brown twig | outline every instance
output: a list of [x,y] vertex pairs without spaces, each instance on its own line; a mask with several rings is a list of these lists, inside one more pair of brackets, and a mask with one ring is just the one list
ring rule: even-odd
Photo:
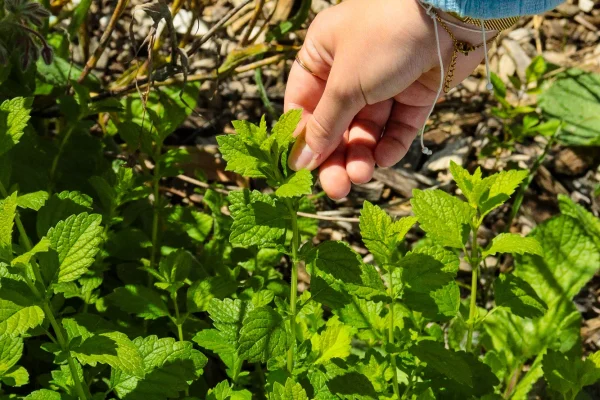
[[107,46],[113,31],[115,28],[118,20],[127,5],[128,0],[118,0],[110,20],[105,31],[104,32],[96,49],[92,55],[88,60],[78,80],[80,84],[96,65]]
[[244,47],[247,43],[252,31],[256,25],[256,24],[261,13],[266,0],[256,0],[256,4],[254,12],[239,43],[239,47]]
[[190,56],[200,49],[201,46],[206,42],[231,18],[236,14],[243,8],[253,0],[245,0],[237,6],[231,10],[220,20],[214,25],[204,34],[200,40],[194,43],[191,48],[187,51],[187,55]]
[[[286,54],[279,54],[237,68],[233,70],[233,74],[238,74],[256,69],[267,65],[274,64],[286,58]],[[99,94],[91,98],[91,102],[99,101],[111,97],[115,97],[126,94],[136,89],[136,84],[132,83],[124,87],[113,89]],[[218,77],[217,71],[205,74],[197,74],[189,75],[187,81],[190,82],[212,80],[216,80]],[[181,79],[174,76],[163,81],[159,81],[153,82],[153,86],[168,86],[181,83]],[[148,83],[148,77],[144,77],[137,80],[137,84],[140,89],[144,89]]]

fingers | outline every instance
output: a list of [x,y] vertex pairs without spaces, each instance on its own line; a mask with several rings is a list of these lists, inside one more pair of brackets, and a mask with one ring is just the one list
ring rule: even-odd
[[375,165],[374,150],[383,131],[385,124],[389,117],[393,103],[391,100],[386,101],[367,106],[359,112],[350,126],[346,160],[346,168],[349,178],[353,183],[360,184],[369,182],[372,177]]
[[384,168],[393,166],[397,163],[405,156],[409,149],[412,142],[424,124],[429,111],[429,106],[411,106],[395,102],[394,104],[382,138],[377,145],[374,155],[377,165]]
[[347,196],[351,189],[351,182],[346,170],[346,144],[348,135],[346,134],[343,139],[339,144],[331,155],[324,161],[320,167],[319,174],[320,183],[323,189],[331,199],[338,200]]

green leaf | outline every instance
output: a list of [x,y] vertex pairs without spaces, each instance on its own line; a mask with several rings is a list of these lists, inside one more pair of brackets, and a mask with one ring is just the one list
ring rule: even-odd
[[276,191],[276,195],[280,197],[284,197],[288,198],[293,197],[299,197],[311,194],[312,192],[313,181],[311,172],[307,170],[301,170],[289,176],[285,181]]
[[254,178],[264,178],[266,177],[263,171],[265,165],[264,161],[250,154],[246,143],[240,135],[221,135],[216,138],[219,145],[219,150],[227,163],[225,170],[237,173],[245,177]]
[[286,224],[285,216],[289,214],[289,210],[279,201],[269,196],[256,191],[251,191],[245,190],[230,193],[228,197],[230,204],[229,209],[234,220],[231,229],[230,241],[232,245],[237,246],[247,247],[255,245],[260,246],[274,244],[284,235]]
[[0,376],[2,376],[12,369],[20,359],[22,355],[23,351],[23,341],[20,337],[7,334],[3,334],[5,335],[0,335]]
[[[88,365],[95,366],[99,363],[109,365],[135,377],[144,377],[144,362],[137,347],[134,344],[123,332],[107,331],[100,326],[95,326],[98,322],[106,324],[101,318],[92,315],[80,315],[75,318],[63,319],[62,323],[66,330],[71,343],[70,348],[71,352],[82,365]],[[91,321],[94,325],[90,326]]]
[[287,335],[283,320],[279,314],[273,309],[267,306],[265,306],[250,311],[245,318],[240,333],[238,353],[241,357],[251,362],[267,362],[269,359],[284,355],[287,348]]
[[36,230],[39,237],[45,236],[49,229],[54,226],[60,221],[65,219],[74,214],[92,211],[92,198],[82,193],[74,191],[64,191],[52,196],[38,212]]
[[559,137],[559,141],[572,146],[596,146],[600,144],[600,103],[597,98],[600,91],[600,75],[576,69],[570,69],[556,77],[552,85],[539,96],[538,104],[544,113],[567,123],[567,125]]
[[271,398],[274,400],[308,400],[309,398],[306,392],[301,384],[297,383],[291,378],[287,378],[286,382],[284,386],[277,382],[274,383],[273,388],[273,395]]
[[328,363],[332,358],[346,359],[350,355],[352,336],[352,327],[342,324],[336,317],[328,320],[324,331],[320,335],[315,335],[311,338],[312,348],[318,355],[314,363],[315,365]]
[[302,109],[292,109],[282,115],[274,126],[272,131],[272,135],[279,146],[281,152],[287,149],[293,140],[293,135],[299,122],[300,122],[302,115]]
[[252,143],[260,144],[268,138],[266,122],[264,115],[261,120],[260,127],[248,121],[244,120],[240,120],[232,121],[232,124],[237,134],[246,141]]
[[333,377],[326,382],[327,386],[330,392],[338,396],[342,399],[363,400],[369,400],[378,398],[377,394],[372,384],[366,376],[355,371],[351,371]]
[[13,194],[2,200],[0,200],[0,259],[8,260],[12,259],[12,236],[14,221],[16,215],[17,201],[17,196],[15,192]]
[[465,169],[451,160],[450,167],[450,171],[457,185],[461,190],[463,194],[467,199],[469,203],[473,208],[477,208],[479,201],[478,195],[480,195],[480,186],[482,182],[482,175],[481,170],[479,167],[472,176],[466,169]]
[[9,150],[18,143],[24,132],[24,130],[30,118],[31,99],[26,99],[22,97],[18,97],[10,100],[6,100],[0,104],[0,156]]
[[543,56],[539,55],[540,56],[535,57],[530,64],[526,69],[526,77],[527,83],[536,82],[542,78],[545,73],[547,69],[547,65],[545,60],[544,60]]
[[[484,328],[487,333],[486,348],[506,351],[507,361],[510,377],[527,360],[534,358],[549,347],[563,351],[571,349],[580,339],[581,316],[572,303],[572,299],[600,268],[600,249],[578,221],[566,215],[562,215],[551,219],[536,227],[530,235],[538,240],[543,249],[544,257],[525,255],[516,257],[514,275],[526,281],[548,306],[548,311],[541,317],[533,320],[519,317],[503,310],[498,311],[484,319]],[[541,374],[541,363],[536,363],[516,390],[525,395]]]
[[37,192],[29,193],[24,195],[20,195],[17,200],[17,205],[22,208],[31,209],[37,211],[45,204],[49,197],[48,193],[45,191],[39,191]]
[[43,237],[32,249],[23,254],[19,256],[14,258],[11,262],[11,266],[16,266],[20,264],[28,265],[31,260],[36,254],[45,252],[49,251],[50,247],[50,242],[47,238]]
[[159,264],[159,272],[163,277],[165,282],[172,284],[177,283],[183,283],[188,277],[192,266],[197,267],[198,263],[194,256],[190,252],[180,249],[170,253],[169,255],[161,260]]
[[589,356],[586,360],[582,360],[578,357],[571,354],[563,354],[554,350],[550,350],[544,355],[543,362],[543,367],[544,377],[552,389],[562,394],[567,399],[574,399],[584,387],[593,384],[600,379],[600,353],[595,353]]
[[53,391],[46,389],[42,389],[34,391],[25,397],[24,400],[63,400],[63,396],[58,392]]
[[209,308],[210,303],[213,298],[222,299],[235,293],[239,284],[232,279],[220,276],[216,276],[194,282],[187,291],[187,303],[188,311],[191,312],[205,311]]
[[146,320],[151,320],[163,317],[169,317],[169,312],[167,306],[159,294],[153,290],[142,285],[126,285],[117,288],[109,295],[106,298],[109,302],[128,314],[134,314]]
[[485,215],[494,209],[506,202],[525,178],[529,175],[529,171],[525,170],[512,170],[500,172],[482,180],[482,185],[479,186],[489,188],[489,191],[484,191],[479,198],[479,208],[482,215]]
[[24,281],[2,278],[0,281],[0,334],[20,335],[25,334],[28,330],[36,327],[42,323],[44,319],[44,314],[41,308],[36,305],[36,298]]
[[543,249],[536,239],[531,237],[522,237],[521,235],[509,233],[503,233],[495,237],[487,250],[483,251],[482,255],[484,258],[490,255],[494,255],[498,253],[525,254],[532,254],[542,256],[543,254]]
[[442,245],[457,248],[463,248],[464,244],[467,240],[470,229],[469,227],[476,212],[466,203],[440,190],[431,190],[423,191],[415,189],[413,193],[414,198],[410,201],[413,206],[413,210],[422,228]]
[[162,400],[166,398],[176,398],[189,387],[189,382],[196,380],[202,375],[204,367],[208,360],[203,354],[194,348],[191,342],[183,341],[177,341],[172,338],[161,338],[154,335],[143,338],[139,337],[132,342],[141,355],[144,374],[142,378],[131,375],[119,368],[113,368],[110,379],[110,386],[120,398],[130,400]]
[[416,217],[406,217],[394,222],[388,214],[379,207],[375,206],[366,200],[361,211],[360,222],[360,230],[363,241],[365,245],[374,256],[377,261],[382,265],[392,260],[394,252],[398,243],[403,240],[406,234],[416,222]]
[[10,370],[0,377],[0,380],[6,385],[14,387],[19,387],[25,385],[29,383],[29,373],[24,367],[20,366],[15,366]]
[[542,316],[547,310],[547,306],[543,300],[538,296],[533,288],[526,282],[520,278],[510,274],[500,274],[494,284],[494,290],[496,306],[501,307],[507,307],[514,314],[526,318],[536,318]]
[[559,193],[558,198],[560,210],[563,215],[567,215],[578,220],[588,235],[592,237],[599,248],[600,246],[600,218],[595,217],[595,216],[580,205],[576,203],[567,196]]
[[[475,396],[480,397],[489,393],[493,393],[494,387],[500,383],[489,366],[481,362],[473,355],[469,353],[452,351],[444,348],[443,344],[431,341],[425,340],[410,348],[410,352],[417,357],[423,362],[427,363],[427,367],[431,368],[440,374],[459,384],[460,390]],[[435,382],[443,387],[445,386],[443,382]],[[456,387],[454,383],[449,383],[450,387]]]
[[406,256],[402,258],[398,264],[398,268],[393,271],[394,282],[394,286],[398,287],[397,291],[406,287],[415,292],[429,293],[440,288],[449,283],[454,279],[457,272],[445,266],[442,262],[429,255],[409,252]]
[[93,264],[95,256],[102,242],[102,235],[103,229],[100,225],[102,218],[99,214],[91,214],[84,213],[77,215],[72,215],[65,220],[58,223],[55,227],[50,229],[47,236],[51,243],[51,248],[58,253],[59,268],[57,278],[58,282],[69,282],[77,279],[87,272],[88,268]]
[[362,284],[361,275],[361,268],[362,262],[359,257],[346,243],[339,241],[325,241],[316,250],[317,252],[315,262],[318,271],[328,277],[345,283],[358,284]]

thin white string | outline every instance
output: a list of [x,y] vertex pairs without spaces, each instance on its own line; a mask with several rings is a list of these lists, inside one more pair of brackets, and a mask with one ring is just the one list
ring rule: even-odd
[[486,87],[488,91],[493,91],[493,85],[491,81],[491,77],[489,60],[488,53],[487,45],[486,30],[484,22],[484,20],[482,19],[480,20],[482,29],[481,28],[483,39],[483,46],[485,61],[486,73],[487,79],[487,83]]
[[433,22],[436,40],[436,44],[438,56],[440,67],[440,84],[435,98],[432,104],[429,112],[425,120],[422,128],[419,133],[420,137],[420,141],[422,153],[426,155],[432,155],[432,151],[424,145],[424,133],[426,126],[427,122],[431,116],[434,110],[436,104],[442,92],[445,78],[445,71],[443,63],[443,59],[441,50],[441,46],[438,29],[437,20],[435,14],[436,13],[432,13],[432,5],[428,5],[428,7],[419,2],[423,6],[426,11],[427,15],[430,16]]

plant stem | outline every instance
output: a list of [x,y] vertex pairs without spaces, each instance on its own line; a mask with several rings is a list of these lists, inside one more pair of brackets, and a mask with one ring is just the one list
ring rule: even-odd
[[299,232],[297,222],[297,214],[290,200],[286,199],[286,204],[290,212],[292,231],[293,234],[291,242],[292,252],[292,267],[291,276],[290,299],[290,328],[292,335],[291,345],[288,351],[287,367],[290,374],[293,370],[294,362],[294,354],[296,342],[295,329],[296,331],[296,307],[297,297],[298,275],[298,252],[300,241]]
[[177,300],[177,293],[175,293],[171,295],[172,302],[173,301],[176,318],[175,324],[177,327],[179,341],[184,341],[183,336],[182,325],[180,322],[180,314],[178,305]]
[[53,159],[49,175],[49,195],[51,195],[54,188],[54,182],[57,166],[65,146],[73,132],[75,124],[69,124],[69,126],[67,129],[60,142],[59,148],[58,152]]
[[[153,194],[154,200],[153,209],[152,232],[152,245],[150,263],[150,269],[156,269],[156,264],[158,241],[158,229],[160,209],[160,162],[158,161],[161,153],[162,145],[161,143],[157,143],[157,150],[154,159],[155,159],[155,163],[153,179]],[[148,280],[148,285],[152,285],[152,275],[149,275]]]
[[[390,345],[394,345],[394,323],[395,325],[394,316],[394,296],[393,283],[392,268],[390,264],[389,269],[389,295],[391,299],[390,306],[390,313],[388,335],[388,341]],[[397,368],[396,359],[393,354],[390,354],[390,359],[393,372],[392,378],[394,395],[398,399],[400,398],[400,394],[397,376]],[[410,384],[406,390],[408,391]]]
[[472,228],[473,234],[470,262],[472,269],[471,294],[470,302],[469,317],[466,351],[470,353],[472,346],[472,340],[476,317],[477,315],[477,307],[476,300],[477,296],[478,276],[479,259],[477,237],[479,225]]
[[66,354],[69,367],[74,383],[76,390],[80,399],[84,400],[88,398],[86,393],[79,378],[75,362],[68,347],[68,343],[65,338],[59,325],[54,316],[53,311],[47,300],[42,305],[44,312],[48,318],[50,323],[54,330],[56,335],[56,338],[61,348]]

